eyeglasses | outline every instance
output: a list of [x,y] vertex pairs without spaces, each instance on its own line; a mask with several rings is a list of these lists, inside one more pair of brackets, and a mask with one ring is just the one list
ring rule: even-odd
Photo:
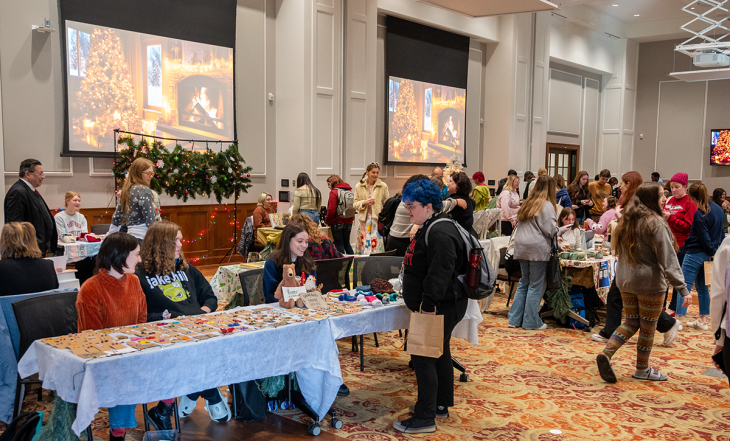
[[420,204],[405,204],[405,209],[408,211],[410,211],[417,207],[421,207],[424,205]]

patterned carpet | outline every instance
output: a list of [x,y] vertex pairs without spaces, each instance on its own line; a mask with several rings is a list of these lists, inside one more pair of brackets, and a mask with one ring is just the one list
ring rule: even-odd
[[[365,373],[359,371],[359,354],[351,351],[350,339],[338,341],[343,375],[351,396],[337,399],[334,406],[345,425],[341,430],[332,430],[326,422],[321,429],[351,440],[374,441],[424,439],[437,441],[458,440],[727,440],[730,435],[730,391],[727,380],[701,375],[712,367],[709,357],[714,346],[711,332],[685,328],[670,349],[658,345],[663,338],[658,334],[649,364],[670,376],[667,382],[648,382],[631,379],[634,369],[636,336],[614,356],[613,363],[619,382],[610,386],[599,378],[594,358],[603,348],[603,344],[590,341],[590,333],[556,327],[555,321],[548,321],[549,328],[543,332],[507,328],[506,297],[498,295],[480,326],[480,345],[475,348],[462,340],[452,340],[452,353],[466,367],[471,380],[467,383],[456,382],[455,391],[456,406],[450,410],[450,419],[438,421],[438,432],[426,435],[403,435],[391,428],[393,421],[408,418],[408,407],[416,400],[416,382],[397,331],[379,334],[380,348],[375,348],[372,335],[365,337]],[[103,411],[94,422],[95,435],[104,440],[106,432],[106,415]],[[33,393],[26,398],[26,409],[50,410],[47,397],[39,406]],[[278,413],[304,423],[309,419],[297,409]],[[142,440],[142,425],[126,439]],[[698,311],[696,305],[690,308],[687,321],[696,319]],[[560,430],[560,435],[551,434],[549,430]]]

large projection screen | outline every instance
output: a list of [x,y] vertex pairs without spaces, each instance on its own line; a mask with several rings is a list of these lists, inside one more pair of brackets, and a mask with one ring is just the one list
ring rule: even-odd
[[[228,141],[236,139],[234,82],[235,0],[213,0],[206,2],[191,0],[126,0],[122,2],[101,2],[93,0],[60,0],[65,100],[64,156],[113,156],[115,149],[114,129],[168,138],[163,145],[186,144],[188,140]],[[195,147],[206,148],[202,142]]]

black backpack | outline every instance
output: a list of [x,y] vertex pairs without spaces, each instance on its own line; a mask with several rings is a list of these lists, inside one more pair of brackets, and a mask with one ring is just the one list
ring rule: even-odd
[[378,233],[384,238],[388,236],[398,207],[401,202],[401,196],[396,195],[388,199],[383,206],[381,211],[378,216]]
[[0,441],[31,441],[36,434],[42,422],[42,412],[24,412],[14,419],[7,425],[6,429],[0,436]]

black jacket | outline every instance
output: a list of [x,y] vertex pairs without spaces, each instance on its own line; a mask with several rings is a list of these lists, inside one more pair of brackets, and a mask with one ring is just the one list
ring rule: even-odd
[[0,261],[0,279],[2,282],[0,285],[0,296],[33,293],[41,292],[59,288],[58,279],[52,261],[40,258],[5,258]]
[[162,320],[163,311],[168,310],[173,318],[184,315],[188,316],[206,313],[200,307],[207,306],[213,313],[217,308],[217,300],[209,283],[196,267],[190,264],[186,270],[180,270],[180,265],[176,264],[176,272],[166,275],[156,275],[145,273],[144,268],[140,265],[135,272],[139,280],[146,297],[147,307],[147,322]]
[[12,222],[29,222],[35,227],[38,245],[42,253],[52,252],[56,250],[58,241],[56,225],[48,207],[42,197],[33,190],[20,178],[16,183],[11,186],[5,197],[4,204],[4,209],[5,223]]
[[467,208],[465,209],[458,206],[454,207],[449,214],[450,214],[451,218],[461,225],[466,230],[471,233],[474,237],[478,237],[475,230],[473,228],[474,215],[475,203],[473,199],[467,196],[453,194],[449,197],[456,200],[460,199],[466,201]]
[[457,298],[465,297],[461,282],[455,277],[466,272],[467,262],[463,239],[454,225],[449,222],[440,222],[434,226],[429,233],[428,246],[426,246],[425,235],[429,225],[436,219],[448,216],[443,214],[433,216],[422,225],[409,246],[404,257],[403,297],[407,307],[413,311],[418,311],[422,304],[423,311],[433,312],[435,307],[439,309],[444,306],[455,305]]

